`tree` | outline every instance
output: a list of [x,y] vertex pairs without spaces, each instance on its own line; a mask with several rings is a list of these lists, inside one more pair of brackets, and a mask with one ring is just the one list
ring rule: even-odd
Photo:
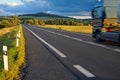
[[2,19],[1,18],[0,24],[0,28],[9,27],[15,26],[20,24],[20,19],[16,16],[12,16],[14,17],[6,17]]
[[19,20],[18,15],[17,17],[16,15],[12,17],[12,21],[15,25],[19,25],[20,23],[20,18]]
[[32,19],[27,19],[29,20],[24,20],[24,23],[27,24],[35,25],[40,26],[38,25],[44,26],[45,24],[46,23],[42,20]]
[[0,25],[2,26],[0,27],[10,27],[10,24],[8,20],[2,20]]
[[45,26],[45,24],[43,20],[40,20],[38,21],[39,25],[44,26]]
[[34,19],[34,23],[32,24],[39,26],[38,20],[36,19]]
[[30,24],[34,24],[34,23],[33,19],[30,19],[26,21],[28,22],[26,23]]

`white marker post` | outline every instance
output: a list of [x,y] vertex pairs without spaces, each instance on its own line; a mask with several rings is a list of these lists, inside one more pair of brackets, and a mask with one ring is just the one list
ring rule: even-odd
[[4,68],[7,72],[8,70],[8,57],[7,50],[7,46],[3,46],[3,56],[4,64]]
[[16,47],[20,46],[19,45],[19,34],[17,34],[16,39]]

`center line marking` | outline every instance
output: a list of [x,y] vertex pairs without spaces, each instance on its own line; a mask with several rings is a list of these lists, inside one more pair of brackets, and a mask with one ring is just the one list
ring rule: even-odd
[[82,67],[83,66],[77,65],[73,65],[74,69],[75,68],[82,73],[87,77],[91,77],[89,78],[94,77],[96,76],[94,75]]
[[120,52],[120,49],[114,49],[115,51]]
[[46,45],[59,55],[60,57],[64,58],[68,57],[67,56],[54,47],[43,39],[37,35],[32,31],[30,30],[31,29],[25,28],[29,31],[37,38]]
[[51,31],[43,29],[39,29],[50,33],[52,33],[58,35],[63,36],[67,38],[71,39],[85,43],[92,45],[97,46],[110,50],[117,52],[120,52],[120,50],[116,49],[113,49],[104,45],[91,42],[88,42],[78,38],[73,37],[66,35],[58,33]]

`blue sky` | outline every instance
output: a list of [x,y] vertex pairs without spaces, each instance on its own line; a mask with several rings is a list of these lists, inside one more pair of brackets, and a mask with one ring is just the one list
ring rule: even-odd
[[90,16],[90,12],[94,5],[97,0],[0,0],[0,15],[15,15],[22,14],[26,13],[24,14],[33,13],[44,12],[48,13],[61,15],[68,16]]

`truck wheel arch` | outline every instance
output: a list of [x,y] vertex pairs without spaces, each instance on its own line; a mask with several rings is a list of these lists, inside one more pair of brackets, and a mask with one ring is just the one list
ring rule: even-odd
[[96,34],[100,34],[101,32],[98,28],[95,32],[95,37],[96,39]]

